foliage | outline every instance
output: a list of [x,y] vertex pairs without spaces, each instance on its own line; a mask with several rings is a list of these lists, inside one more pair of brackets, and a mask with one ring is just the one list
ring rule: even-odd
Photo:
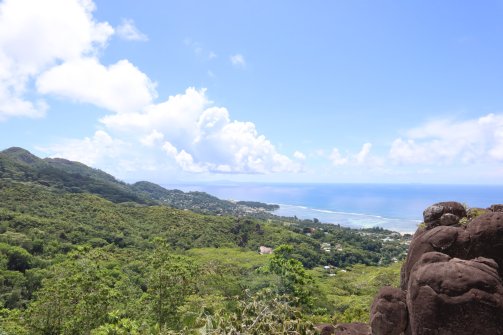
[[310,274],[318,284],[319,288],[319,296],[315,297],[315,303],[319,306],[326,309],[328,314],[332,315],[332,320],[339,322],[368,322],[370,307],[374,297],[382,286],[386,286],[399,287],[401,263],[396,263],[387,267],[373,267],[361,265],[356,265],[346,270],[337,270],[335,274],[331,275],[331,270],[319,268],[310,271]]
[[203,192],[190,192],[186,193],[179,190],[168,190],[156,184],[144,181],[129,185],[100,170],[91,168],[81,163],[58,158],[40,159],[24,149],[13,147],[0,152],[0,178],[26,182],[31,182],[74,193],[91,193],[100,196],[117,203],[162,204],[203,213],[235,215],[256,214],[260,216],[265,215],[265,211],[271,211],[277,209],[278,205],[270,205],[258,202],[243,202],[238,204],[230,201],[222,200]]
[[[268,290],[264,290],[252,296],[247,295],[243,298],[237,301],[237,307],[233,313],[227,313],[222,309],[217,309],[212,312],[208,312],[207,307],[202,304],[201,311],[197,317],[197,332],[200,334],[212,334],[216,335],[235,334],[247,334],[251,335],[272,334],[315,334],[314,328],[311,322],[305,320],[300,309],[293,306],[291,297],[281,296]],[[190,334],[197,333],[191,330]]]
[[306,272],[301,262],[291,256],[294,250],[292,246],[288,245],[282,245],[274,250],[274,254],[265,270],[275,274],[279,277],[279,282],[277,286],[277,294],[291,296],[295,298],[297,303],[308,306],[312,305],[311,296],[311,288],[313,281],[311,277]]
[[83,254],[75,253],[67,260],[52,267],[49,275],[42,283],[42,287],[36,294],[36,299],[30,306],[27,312],[27,316],[29,320],[29,326],[33,334],[87,334],[93,329],[107,322],[108,313],[116,310],[120,310],[127,314],[137,315],[139,306],[134,303],[141,295],[141,291],[131,283],[131,279],[112,259],[109,255],[101,250],[93,250],[92,252]]
[[[381,285],[398,284],[399,262],[407,247],[406,240],[384,229],[355,230],[308,220],[268,216],[267,220],[241,216],[201,215],[185,209],[192,208],[219,210],[229,204],[263,213],[262,205],[251,202],[237,204],[226,202],[203,193],[169,192],[160,186],[145,182],[128,185],[103,172],[78,163],[59,159],[40,159],[19,147],[0,152],[0,308],[0,334],[142,334],[312,334],[312,322],[337,320],[342,321],[366,321],[370,301]],[[184,210],[165,206],[167,194],[171,194]],[[260,255],[257,251],[260,246],[275,248],[273,255]],[[389,267],[365,266],[393,264]]]
[[147,284],[147,295],[146,300],[151,309],[150,314],[155,316],[155,321],[160,329],[167,328],[178,328],[179,324],[178,308],[184,304],[186,298],[195,292],[197,269],[191,259],[180,255],[173,254],[165,245],[161,245],[155,250],[151,256],[148,269],[149,277]]

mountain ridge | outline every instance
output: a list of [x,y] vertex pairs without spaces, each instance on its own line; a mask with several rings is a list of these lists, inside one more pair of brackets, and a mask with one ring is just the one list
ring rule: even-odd
[[144,205],[167,205],[175,208],[186,209],[201,213],[223,215],[239,215],[264,216],[268,212],[275,209],[279,206],[253,202],[245,202],[237,203],[227,200],[223,200],[204,192],[185,192],[178,190],[169,190],[152,182],[144,181],[128,184],[101,170],[90,167],[82,163],[61,158],[39,158],[27,150],[19,147],[11,147],[0,152],[0,178],[35,183],[73,193],[89,193],[101,196],[115,203],[132,202]]

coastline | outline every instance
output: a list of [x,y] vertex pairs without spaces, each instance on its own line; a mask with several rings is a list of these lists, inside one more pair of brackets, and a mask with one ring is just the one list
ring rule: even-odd
[[302,220],[310,220],[317,219],[323,223],[338,225],[350,228],[368,228],[379,227],[397,232],[402,235],[407,234],[414,234],[418,225],[423,221],[403,218],[390,218],[379,215],[361,213],[338,211],[324,209],[312,208],[300,205],[278,204],[280,208],[270,213],[280,216],[296,217]]
[[436,202],[449,201],[455,201],[466,204],[470,207],[484,207],[489,204],[500,203],[503,186],[499,185],[466,185],[414,184],[326,184],[304,183],[202,183],[194,184],[162,185],[168,188],[176,188],[186,191],[199,191],[208,193],[222,199],[232,199],[254,201],[272,204],[279,204],[281,208],[270,213],[280,216],[291,217],[296,216],[301,219],[310,219],[316,218],[323,222],[354,228],[371,228],[377,226],[397,232],[411,234],[415,232],[422,221],[422,214],[425,208]]

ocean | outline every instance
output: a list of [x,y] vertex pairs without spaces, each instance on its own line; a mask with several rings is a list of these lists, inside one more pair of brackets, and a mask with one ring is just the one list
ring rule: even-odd
[[280,209],[273,213],[282,216],[295,216],[301,219],[312,219],[316,218],[322,222],[331,223],[354,228],[368,228],[377,226],[395,231],[412,233],[422,221],[422,213],[425,208],[434,203],[442,201],[457,201],[466,204],[470,207],[481,207],[485,208],[496,203],[503,203],[503,186],[455,185],[393,184],[272,184],[238,183],[220,183],[212,184],[207,183],[194,185],[163,185],[171,189],[175,188],[185,191],[203,191],[223,199],[257,201],[276,204],[280,205]]

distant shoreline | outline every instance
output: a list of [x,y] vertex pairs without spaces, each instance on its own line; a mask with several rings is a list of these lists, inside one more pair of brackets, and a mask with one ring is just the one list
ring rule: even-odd
[[422,214],[425,208],[437,202],[448,201],[455,201],[466,204],[470,207],[486,207],[491,204],[500,203],[503,186],[495,185],[440,185],[418,184],[329,184],[307,183],[288,184],[268,183],[223,183],[213,182],[176,186],[185,191],[203,191],[223,199],[231,199],[257,201],[270,204],[280,204],[281,209],[269,213],[280,216],[291,217],[296,216],[301,219],[310,219],[316,218],[323,222],[332,223],[351,228],[371,228],[376,226],[402,233],[414,233],[422,220]]
[[280,208],[270,213],[275,215],[289,217],[296,217],[301,220],[312,220],[316,218],[322,223],[338,225],[350,228],[368,228],[379,227],[397,232],[402,235],[407,234],[414,234],[418,225],[423,221],[419,220],[415,220],[399,218],[389,218],[379,215],[329,210],[325,209],[318,209],[300,205],[278,204]]

